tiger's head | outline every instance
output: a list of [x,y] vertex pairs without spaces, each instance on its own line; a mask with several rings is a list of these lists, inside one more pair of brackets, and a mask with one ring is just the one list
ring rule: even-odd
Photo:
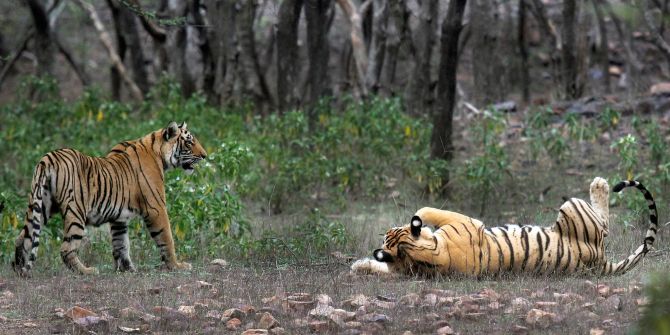
[[373,251],[373,256],[377,261],[387,263],[391,266],[410,270],[418,266],[429,267],[433,266],[420,255],[428,251],[435,250],[436,244],[435,236],[430,228],[424,226],[422,221],[419,216],[414,216],[408,225],[389,229],[385,235],[382,247]]
[[194,165],[208,156],[205,150],[194,136],[188,131],[186,123],[182,122],[180,126],[174,122],[170,122],[162,131],[162,136],[163,142],[160,149],[165,169],[182,167],[188,175],[194,172]]

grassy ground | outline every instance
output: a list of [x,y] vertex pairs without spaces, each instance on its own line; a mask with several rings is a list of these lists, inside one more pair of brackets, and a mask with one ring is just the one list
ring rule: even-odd
[[[355,312],[364,305],[366,314],[382,314],[389,318],[350,327],[329,324],[324,332],[335,333],[357,330],[372,333],[399,333],[410,331],[415,334],[432,333],[446,325],[461,334],[498,333],[545,333],[582,334],[594,329],[603,329],[608,334],[627,334],[641,317],[642,289],[647,274],[665,270],[669,264],[666,251],[658,251],[651,254],[634,270],[624,276],[603,278],[506,276],[489,279],[459,278],[405,278],[357,277],[349,275],[349,261],[333,257],[316,263],[272,265],[267,261],[241,264],[233,263],[225,267],[210,265],[206,259],[196,262],[192,272],[165,272],[143,263],[138,273],[118,274],[103,265],[101,275],[92,277],[76,276],[64,269],[62,264],[45,264],[48,260],[38,260],[33,279],[19,279],[5,266],[0,271],[0,315],[5,318],[0,323],[0,333],[13,334],[120,332],[121,327],[159,333],[238,333],[243,329],[258,327],[261,313],[269,311],[288,334],[311,333],[313,329],[307,324],[320,318],[308,316],[310,308],[296,310],[282,306],[281,298],[297,293],[308,293],[311,301],[324,294],[331,298],[333,307]],[[409,215],[410,209],[389,204],[380,206],[360,206],[340,216],[359,238],[358,249],[340,251],[362,257],[379,244],[379,233]],[[622,259],[641,241],[642,231],[633,227],[623,231],[622,216],[614,213],[611,224],[612,230],[607,248],[610,259]],[[82,328],[57,314],[74,306],[83,307],[107,318],[107,323]],[[238,330],[228,330],[219,315],[229,308],[254,309],[241,319],[242,324]],[[556,314],[537,324],[529,324],[526,318],[533,308]],[[156,316],[160,320],[144,321],[127,315],[126,307]],[[196,306],[195,315],[155,310],[156,305],[178,310],[182,306]],[[90,264],[109,260],[84,252],[84,261]],[[351,303],[351,299],[361,294],[368,298],[368,304]],[[662,234],[657,245],[665,246],[666,234]]]

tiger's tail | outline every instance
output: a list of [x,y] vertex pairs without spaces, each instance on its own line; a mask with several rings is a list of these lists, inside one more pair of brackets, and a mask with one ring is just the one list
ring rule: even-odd
[[33,175],[31,192],[26,217],[25,225],[16,240],[15,245],[15,257],[12,262],[12,266],[17,273],[22,276],[27,276],[32,266],[32,263],[36,258],[38,247],[40,243],[39,239],[42,226],[47,225],[47,208],[50,198],[49,185],[49,171],[46,160],[42,160],[36,167]]
[[636,187],[644,196],[647,202],[649,211],[649,227],[643,242],[628,258],[616,263],[606,262],[602,270],[602,274],[608,275],[613,274],[615,275],[622,274],[635,267],[640,260],[649,252],[655,240],[658,227],[658,215],[656,205],[652,195],[640,182],[633,180],[629,180],[620,182],[613,187],[613,191],[617,193],[627,187]]

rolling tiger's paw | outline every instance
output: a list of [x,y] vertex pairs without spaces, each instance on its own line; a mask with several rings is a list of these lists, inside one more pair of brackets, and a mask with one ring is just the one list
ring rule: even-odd
[[590,194],[592,199],[598,201],[607,201],[609,193],[609,186],[606,180],[600,177],[595,177],[590,186]]
[[370,258],[366,258],[355,261],[351,266],[351,270],[350,273],[356,275],[381,274],[392,274],[387,263],[380,262]]

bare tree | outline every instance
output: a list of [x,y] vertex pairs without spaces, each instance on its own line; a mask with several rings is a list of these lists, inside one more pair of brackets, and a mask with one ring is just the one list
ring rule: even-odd
[[387,27],[388,19],[388,0],[373,0],[372,33],[370,45],[368,53],[368,65],[366,77],[366,83],[370,91],[374,93],[378,92],[380,84],[381,71],[384,65],[386,50]]
[[[195,92],[196,86],[188,67],[187,60],[188,56],[189,30],[189,26],[176,26],[168,32],[168,55],[170,72],[174,74],[181,86],[182,92],[185,96],[189,96]],[[172,0],[168,2],[168,10],[171,17],[188,17],[190,12],[190,8],[186,0]]]
[[386,48],[387,52],[385,64],[385,70],[383,70],[383,82],[388,85],[389,91],[393,93],[395,89],[397,80],[396,76],[400,50],[402,45],[409,45],[408,41],[409,27],[408,21],[410,13],[406,7],[404,1],[395,1],[391,0],[389,4],[389,22],[387,26],[389,32],[386,41]]
[[237,13],[236,28],[236,35],[238,39],[240,67],[239,68],[241,74],[240,78],[243,88],[243,95],[250,97],[257,103],[272,103],[269,89],[264,77],[261,72],[254,38],[253,24],[256,13],[257,6],[255,1],[251,1],[241,0],[238,4],[239,12]]
[[[437,87],[437,101],[433,117],[433,128],[431,136],[431,157],[438,159],[444,160],[448,162],[452,160],[454,153],[454,146],[452,140],[452,132],[453,112],[456,101],[456,77],[458,66],[458,50],[460,34],[463,26],[462,21],[466,4],[466,0],[450,0],[446,17],[442,25],[439,73]],[[447,169],[442,179],[444,186],[449,182],[449,173]]]
[[337,0],[338,4],[345,14],[349,21],[350,25],[350,34],[351,46],[353,50],[353,55],[356,71],[356,77],[357,87],[363,97],[367,96],[367,87],[365,84],[365,74],[367,71],[367,56],[365,46],[361,16],[354,3],[350,0]]
[[607,94],[611,92],[610,86],[609,63],[609,42],[604,12],[601,4],[607,0],[592,0],[592,2],[597,20],[599,35],[598,56],[599,63],[601,67],[603,92]]
[[521,72],[521,77],[522,97],[524,102],[527,103],[530,101],[530,77],[528,59],[528,49],[526,43],[526,17],[527,7],[526,0],[519,0],[518,11],[518,22],[517,39],[520,58]]
[[[126,53],[129,53],[131,58],[131,66],[133,78],[140,90],[144,93],[148,92],[149,87],[148,74],[145,64],[145,57],[140,39],[136,16],[127,8],[116,3],[112,0],[108,0],[108,5],[111,9],[117,41],[117,52],[121,61],[124,61]],[[115,99],[120,99],[120,89],[121,79],[115,66],[111,66],[112,90],[112,94]]]
[[498,60],[500,57],[498,45],[498,33],[499,25],[497,17],[494,13],[496,11],[494,2],[490,0],[471,0],[470,6],[472,33],[472,71],[474,82],[475,92],[475,100],[478,104],[485,105],[489,104],[501,98],[499,89],[502,72]]
[[307,83],[309,88],[308,103],[310,110],[310,122],[312,126],[315,120],[313,110],[319,100],[324,94],[328,85],[327,67],[329,54],[329,49],[327,35],[332,19],[333,14],[332,1],[328,0],[305,0],[304,8],[307,25],[307,41],[309,64]]
[[48,16],[45,9],[39,0],[27,0],[28,6],[32,15],[34,25],[35,29],[34,50],[38,63],[38,73],[41,75],[53,75],[54,45],[52,41],[52,34]]
[[303,0],[283,0],[279,9],[276,33],[276,48],[277,78],[276,87],[278,108],[280,113],[295,105],[296,93],[295,91],[297,79],[296,63],[298,62],[298,26],[303,3]]
[[416,115],[420,115],[428,111],[434,97],[431,88],[431,61],[437,33],[439,5],[439,1],[435,0],[426,0],[421,3],[418,16],[419,22],[412,38],[414,45],[414,69],[410,81],[407,98],[407,107],[410,113]]
[[575,28],[577,24],[578,7],[577,0],[565,0],[563,4],[562,15],[563,22],[562,31],[562,71],[563,93],[565,98],[570,99],[575,99],[580,97],[582,93],[583,83],[579,82],[578,77],[577,40]]

